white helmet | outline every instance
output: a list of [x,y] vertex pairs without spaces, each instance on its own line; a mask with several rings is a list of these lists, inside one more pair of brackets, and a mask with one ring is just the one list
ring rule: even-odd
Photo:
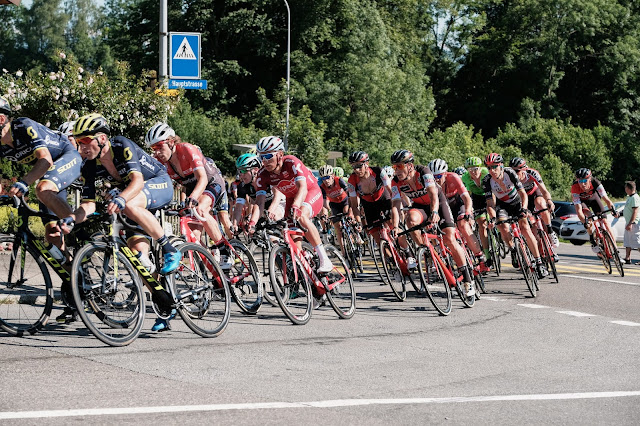
[[72,136],[73,134],[73,130],[76,122],[74,121],[68,121],[63,123],[58,127],[58,131],[68,136]]
[[325,165],[320,168],[318,172],[321,177],[328,176],[333,176],[334,174],[334,168],[330,165]]
[[166,140],[171,137],[175,137],[176,135],[175,131],[166,123],[158,123],[151,127],[145,136],[145,147],[149,148],[158,142]]
[[394,176],[394,171],[392,167],[390,166],[386,166],[381,170],[388,176],[386,177],[393,178]]
[[440,159],[434,159],[436,160],[431,161],[428,166],[433,175],[438,175],[446,173],[448,170],[448,166],[447,164],[444,160]]
[[279,137],[275,136],[268,136],[260,139],[256,146],[257,152],[261,154],[266,153],[277,151],[284,151],[284,142]]

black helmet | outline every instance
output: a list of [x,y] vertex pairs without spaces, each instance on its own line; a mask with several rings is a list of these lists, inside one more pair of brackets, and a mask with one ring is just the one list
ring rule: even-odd
[[396,151],[392,154],[390,159],[392,164],[407,163],[411,163],[414,161],[414,157],[412,152],[408,151],[409,150],[401,149],[403,150],[398,150]]
[[526,160],[520,157],[515,157],[513,158],[512,158],[509,164],[509,167],[516,169],[526,168],[527,167]]
[[586,168],[579,168],[575,173],[576,178],[581,179],[585,179],[589,178],[592,174],[590,169]]
[[13,113],[12,112],[11,105],[5,97],[0,96],[0,113],[9,116]]
[[355,163],[364,162],[369,160],[369,157],[367,153],[363,151],[355,151],[350,155],[348,159],[349,163]]

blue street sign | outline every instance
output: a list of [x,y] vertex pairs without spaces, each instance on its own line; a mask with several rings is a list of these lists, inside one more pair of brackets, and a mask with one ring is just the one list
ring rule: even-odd
[[200,79],[201,73],[201,37],[200,33],[180,33],[170,32],[170,44],[169,48],[170,52],[170,78],[185,79]]
[[169,79],[168,89],[190,89],[207,90],[207,80],[183,79],[179,80],[173,79]]

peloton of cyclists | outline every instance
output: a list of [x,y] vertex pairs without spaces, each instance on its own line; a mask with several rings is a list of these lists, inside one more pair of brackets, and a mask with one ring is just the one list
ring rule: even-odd
[[[332,216],[342,213],[348,214],[349,210],[348,189],[347,184],[341,177],[335,176],[333,167],[329,165],[325,165],[319,169],[320,179],[320,187],[324,201],[324,208],[330,211]],[[342,226],[340,217],[334,217],[332,220],[338,245],[344,254],[344,247],[342,241]]]

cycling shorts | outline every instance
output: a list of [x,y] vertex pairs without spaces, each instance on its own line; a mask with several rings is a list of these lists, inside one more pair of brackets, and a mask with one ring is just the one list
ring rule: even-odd
[[212,210],[215,215],[219,212],[229,212],[229,202],[228,193],[218,184],[209,185],[212,187],[210,191],[208,186],[205,192],[209,196],[213,198]]
[[[453,215],[449,206],[447,203],[442,203],[439,205],[438,214],[440,218],[438,224],[441,229],[451,227],[455,227],[455,221]],[[423,204],[416,204],[414,203],[411,208],[411,210],[416,209],[422,211],[427,218],[431,215],[431,206]]]
[[376,201],[370,202],[360,198],[361,205],[364,211],[365,217],[367,224],[370,224],[381,219],[381,215],[383,216],[390,217],[391,206],[391,200],[386,198],[381,198]]
[[471,193],[470,194],[472,200],[472,204],[475,212],[475,218],[477,218],[486,213],[478,213],[478,210],[486,209],[486,199],[484,195],[485,194],[480,195]]
[[522,204],[518,196],[517,202],[511,203],[507,203],[497,200],[496,209],[496,213],[497,219],[501,221],[506,219],[510,216],[517,216],[521,212],[522,208]]
[[65,189],[81,176],[82,159],[78,151],[70,150],[60,156],[43,176],[41,181],[48,181],[54,184],[58,192]]
[[[335,203],[333,202],[329,202],[329,206],[331,211],[331,215],[334,216],[338,214],[342,213],[346,211],[345,207],[348,207],[348,199],[346,199],[342,202]],[[333,224],[337,223],[341,221],[341,217],[336,217],[338,218],[332,218],[331,220]]]
[[449,203],[449,207],[451,211],[452,215],[456,222],[460,220],[467,214],[466,211],[466,207],[464,203],[461,199],[457,198],[455,199]]
[[[319,186],[316,190],[312,190],[308,192],[304,201],[302,204],[304,206],[306,205],[310,212],[309,218],[312,218],[319,214],[322,209],[323,205],[323,199],[321,189],[320,191]],[[291,213],[291,209],[294,197],[287,197],[285,207],[285,213],[288,218]]]
[[586,216],[590,215],[589,210],[593,211],[594,214],[600,213],[606,209],[605,205],[600,198],[593,200],[588,200],[582,201],[581,205],[583,210]]
[[535,206],[535,202],[536,198],[540,197],[544,197],[540,194],[536,194],[535,192],[532,194],[528,195],[528,210],[532,211],[536,210]]
[[173,186],[172,181],[168,174],[164,173],[159,176],[150,179],[144,182],[144,185],[142,191],[146,198],[146,206],[147,210],[162,208],[171,202],[173,198]]

